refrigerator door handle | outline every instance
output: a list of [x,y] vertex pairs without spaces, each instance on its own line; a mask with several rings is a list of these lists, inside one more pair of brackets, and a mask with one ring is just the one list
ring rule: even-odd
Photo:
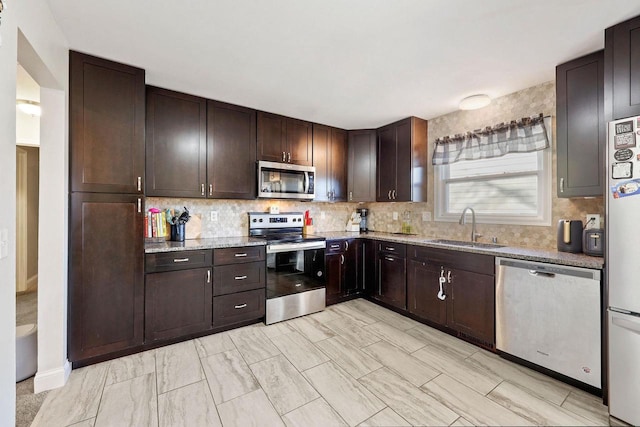
[[640,334],[640,321],[636,322],[616,316],[614,316],[616,315],[612,316],[612,323],[615,325],[631,331]]

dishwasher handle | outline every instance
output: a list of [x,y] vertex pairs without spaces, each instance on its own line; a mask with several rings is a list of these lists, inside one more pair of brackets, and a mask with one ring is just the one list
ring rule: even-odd
[[553,278],[556,276],[555,273],[552,273],[535,270],[529,270],[529,273],[530,275],[538,277],[538,276],[543,277]]

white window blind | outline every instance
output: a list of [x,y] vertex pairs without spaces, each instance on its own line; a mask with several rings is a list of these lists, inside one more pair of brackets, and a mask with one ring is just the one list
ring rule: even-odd
[[551,217],[550,199],[551,195],[551,176],[550,157],[551,147],[544,150],[526,153],[514,153],[487,159],[463,161],[435,167],[435,185],[436,199],[435,214],[436,220],[447,221],[457,221],[465,207],[470,206],[475,210],[478,223],[537,225],[550,225]]

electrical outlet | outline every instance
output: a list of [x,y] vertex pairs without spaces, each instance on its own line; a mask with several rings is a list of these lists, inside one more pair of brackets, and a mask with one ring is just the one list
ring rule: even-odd
[[393,212],[393,220],[398,220],[398,212]]
[[8,250],[9,246],[8,239],[8,229],[3,229],[1,230],[0,231],[0,259],[5,258],[8,256]]
[[430,222],[432,219],[431,212],[425,211],[426,212],[422,212],[422,221],[425,222]]
[[326,213],[323,211],[321,211],[320,214],[320,219],[323,219],[323,221],[326,217]]
[[586,229],[596,228],[601,228],[601,218],[600,214],[587,214],[586,217]]
[[218,222],[218,211],[210,211],[210,221],[214,222]]

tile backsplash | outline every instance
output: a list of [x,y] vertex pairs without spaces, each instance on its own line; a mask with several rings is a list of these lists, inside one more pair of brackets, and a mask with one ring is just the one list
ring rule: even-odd
[[[281,212],[310,210],[316,232],[342,231],[351,213],[358,207],[370,208],[369,228],[377,231],[400,232],[404,211],[410,212],[412,232],[427,237],[469,240],[472,225],[460,225],[456,222],[422,221],[422,213],[427,212],[434,218],[434,171],[431,160],[434,141],[438,138],[542,113],[553,116],[552,222],[550,226],[529,226],[486,224],[477,224],[478,232],[484,236],[479,241],[489,241],[495,236],[501,244],[547,249],[556,249],[556,223],[563,218],[584,220],[587,213],[599,213],[604,220],[604,198],[580,199],[560,199],[555,196],[556,180],[556,170],[555,87],[554,82],[548,82],[495,99],[488,107],[472,111],[458,111],[429,120],[428,125],[429,160],[428,165],[428,203],[336,203],[263,200],[216,200],[196,199],[146,198],[146,207],[175,208],[180,210],[186,205],[191,213],[200,217],[201,221],[200,237],[207,238],[248,235],[248,219],[246,213],[252,211],[267,211],[271,205],[278,205]],[[210,215],[212,211],[217,211],[218,221],[212,221]],[[398,220],[393,219],[393,212],[398,212]]]

